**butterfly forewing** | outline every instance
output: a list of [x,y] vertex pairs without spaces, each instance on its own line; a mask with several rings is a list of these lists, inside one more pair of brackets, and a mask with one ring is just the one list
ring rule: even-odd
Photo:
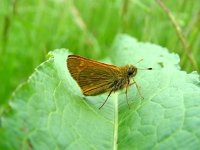
[[[77,82],[82,90],[84,95],[90,96],[95,95],[109,91],[112,86],[113,82],[121,75],[120,69],[119,68],[115,66],[102,63],[87,59],[79,56],[73,55],[69,55],[67,61],[67,65],[70,72],[72,76]],[[106,67],[107,69],[104,68]]]

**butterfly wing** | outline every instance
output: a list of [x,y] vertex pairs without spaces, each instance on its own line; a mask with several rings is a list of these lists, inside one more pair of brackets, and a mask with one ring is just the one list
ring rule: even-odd
[[68,69],[73,78],[74,78],[80,87],[84,95],[89,96],[97,95],[108,91],[111,90],[113,83],[119,76],[121,73],[119,68],[113,65],[110,65],[91,60],[79,56],[73,55],[69,55],[67,61],[67,63]]

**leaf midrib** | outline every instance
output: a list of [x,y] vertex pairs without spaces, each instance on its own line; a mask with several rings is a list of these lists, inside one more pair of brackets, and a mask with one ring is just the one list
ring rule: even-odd
[[117,150],[117,146],[118,134],[118,93],[117,93],[115,94],[114,95],[114,125],[113,140],[113,150]]

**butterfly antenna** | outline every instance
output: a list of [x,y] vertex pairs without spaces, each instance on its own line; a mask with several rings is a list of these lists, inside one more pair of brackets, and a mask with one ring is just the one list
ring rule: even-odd
[[137,64],[144,60],[145,59],[141,59],[137,62],[135,63]]
[[[143,70],[152,70],[152,68],[138,68],[136,69]],[[141,59],[137,62],[136,63],[136,64],[139,63],[145,59]]]
[[152,68],[138,68],[136,69],[143,70],[152,70]]

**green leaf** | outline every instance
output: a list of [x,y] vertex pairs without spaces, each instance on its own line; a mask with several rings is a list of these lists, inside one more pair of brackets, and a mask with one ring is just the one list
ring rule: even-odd
[[[141,43],[126,35],[121,35],[116,38],[112,49],[109,52],[109,57],[104,60],[118,66],[129,64],[134,64],[139,68],[153,67],[153,71],[145,70],[139,70],[135,80],[136,80],[144,99],[140,97],[135,86],[129,87],[128,94],[129,102],[131,106],[130,111],[126,105],[126,99],[124,90],[117,92],[110,97],[109,100],[101,110],[98,109],[105,99],[107,94],[95,96],[84,97],[81,92],[77,84],[72,78],[67,70],[66,59],[69,54],[68,50],[62,49],[51,52],[49,59],[38,67],[27,81],[16,90],[10,102],[11,110],[1,118],[0,141],[0,149],[75,149],[118,149],[146,149],[200,149],[200,83],[198,74],[194,72],[189,74],[180,70],[178,64],[180,59],[177,55],[168,53],[166,49],[156,45],[148,43]],[[141,62],[137,63],[140,59],[145,59]]]

